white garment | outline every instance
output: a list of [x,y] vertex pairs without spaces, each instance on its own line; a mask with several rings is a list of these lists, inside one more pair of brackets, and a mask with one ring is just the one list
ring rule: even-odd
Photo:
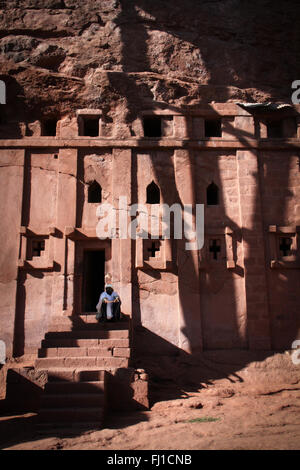
[[96,309],[99,313],[101,310],[102,304],[104,299],[106,299],[110,302],[106,304],[106,315],[108,320],[111,320],[109,319],[113,318],[113,302],[116,298],[120,298],[119,297],[118,293],[114,292],[110,295],[106,292],[103,292],[100,296],[99,301],[96,307]]
[[4,365],[6,361],[6,346],[4,341],[2,340],[0,340],[0,365]]

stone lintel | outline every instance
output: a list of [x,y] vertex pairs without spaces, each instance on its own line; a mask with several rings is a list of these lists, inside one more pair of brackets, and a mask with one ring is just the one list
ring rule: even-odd
[[268,231],[271,233],[285,233],[289,234],[296,233],[300,231],[300,226],[284,226],[270,225]]
[[87,108],[83,109],[80,109],[76,111],[76,115],[79,116],[101,116],[102,114],[102,110],[98,109],[92,109]]
[[300,269],[300,263],[299,258],[298,260],[296,256],[290,256],[288,260],[284,261],[276,260],[271,260],[270,265],[271,269]]
[[20,229],[20,234],[27,236],[50,236],[50,235],[54,236],[56,232],[56,230],[55,226],[42,227],[26,226],[21,226]]
[[97,238],[96,228],[81,228],[69,227],[65,227],[64,234],[68,237],[73,239],[92,238]]
[[33,137],[28,137],[20,139],[0,139],[0,148],[10,149],[17,148],[27,149],[36,148],[44,148],[53,149],[53,152],[57,152],[58,147],[62,149],[93,148],[117,148],[128,149],[132,148],[147,149],[163,148],[182,149],[205,149],[209,150],[224,149],[232,149],[237,150],[242,149],[257,150],[255,149],[280,151],[281,150],[286,151],[300,148],[300,138],[265,139],[261,140],[250,137],[241,139],[235,138],[224,139],[220,137],[201,139],[192,139],[188,138],[176,139],[172,137],[154,138],[147,137],[142,139],[133,137],[125,140],[119,140],[110,138],[96,137],[87,137],[81,136],[69,139],[53,137],[43,137],[39,138]]

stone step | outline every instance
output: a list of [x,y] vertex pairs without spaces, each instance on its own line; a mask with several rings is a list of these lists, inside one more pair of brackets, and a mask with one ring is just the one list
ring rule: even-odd
[[105,385],[104,381],[92,381],[70,382],[56,382],[52,381],[45,384],[45,394],[67,394],[70,398],[72,394],[95,394],[97,395],[105,391]]
[[38,350],[38,358],[59,357],[91,357],[89,356],[98,357],[98,356],[105,357],[112,357],[112,348],[90,347],[71,347],[67,348],[61,347],[54,347],[50,348],[42,348]]
[[[104,407],[105,403],[105,396],[103,392],[98,389],[98,393],[73,393],[61,394],[63,393],[51,394],[49,393],[49,389],[47,389],[47,393],[44,394],[42,398],[42,408],[46,409],[51,408],[56,408],[77,407],[81,408],[98,407]],[[73,382],[73,389],[75,384]]]
[[60,331],[52,331],[45,334],[45,340],[52,339],[95,339],[125,339],[129,338],[129,332],[127,329],[121,330],[112,330],[99,329],[95,330],[82,330]]
[[60,367],[67,368],[72,368],[93,367],[116,368],[123,367],[128,368],[128,358],[118,357],[94,357],[54,357],[38,358],[35,363],[35,369],[44,369]]
[[[59,315],[52,316],[50,324],[62,324],[62,323],[66,324],[70,323],[89,324],[91,323],[104,325],[96,320],[96,311],[94,314],[88,315]],[[127,318],[123,318],[116,321],[109,321],[105,322],[105,325],[114,328],[118,325],[125,328],[129,328],[130,320]]]
[[74,368],[66,367],[45,367],[38,370],[45,372],[48,377],[48,382],[68,382],[72,383],[77,382],[106,381],[106,372],[105,368],[95,367],[78,367]]
[[123,330],[129,329],[129,322],[112,322],[100,323],[94,320],[93,322],[89,321],[85,322],[77,319],[68,320],[70,319],[59,319],[61,320],[54,321],[52,320],[48,328],[48,331],[64,331],[83,330],[88,329],[86,330],[91,330],[91,329],[95,330],[99,329],[112,330]]
[[63,347],[101,347],[105,348],[118,347],[129,347],[129,338],[125,338],[99,339],[100,338],[86,339],[63,338],[59,339],[46,339],[42,340],[42,348]]
[[39,423],[45,422],[50,423],[92,422],[97,422],[102,423],[104,416],[104,407],[66,407],[64,408],[42,408],[39,410],[38,419]]

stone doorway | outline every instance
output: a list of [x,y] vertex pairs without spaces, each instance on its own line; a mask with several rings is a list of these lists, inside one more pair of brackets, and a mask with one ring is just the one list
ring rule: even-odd
[[105,263],[105,250],[85,250],[83,253],[83,265],[82,288],[82,312],[88,313],[96,311],[96,306],[98,302],[100,294],[104,289]]
[[74,291],[74,311],[78,314],[95,314],[98,301],[101,293],[104,289],[105,275],[111,272],[112,265],[111,254],[111,245],[110,241],[101,241],[93,239],[77,240],[75,250],[75,268]]

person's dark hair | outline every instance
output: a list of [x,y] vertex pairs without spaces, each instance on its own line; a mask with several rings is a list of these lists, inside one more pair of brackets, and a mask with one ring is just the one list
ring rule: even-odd
[[111,295],[113,291],[113,288],[111,287],[106,287],[106,289],[105,289],[108,294]]

